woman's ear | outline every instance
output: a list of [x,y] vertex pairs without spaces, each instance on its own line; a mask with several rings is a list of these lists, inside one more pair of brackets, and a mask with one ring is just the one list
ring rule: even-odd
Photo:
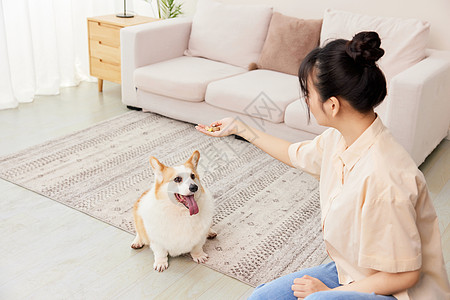
[[333,118],[335,118],[339,112],[341,108],[341,104],[340,100],[336,97],[333,96],[328,99],[327,107],[330,114]]

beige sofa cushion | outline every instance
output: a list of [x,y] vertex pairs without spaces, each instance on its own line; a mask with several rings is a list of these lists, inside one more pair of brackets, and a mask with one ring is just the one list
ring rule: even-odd
[[257,61],[262,49],[266,36],[272,14],[272,7],[264,5],[246,5],[226,4],[211,0],[198,0],[197,9],[193,19],[191,33],[188,48],[184,55],[203,57],[247,68],[250,63]]
[[322,20],[305,20],[283,15],[275,12],[272,17],[269,28],[266,40],[263,47],[261,55],[257,64],[258,68],[263,69],[267,69],[285,73],[297,76],[300,65],[302,61],[309,52],[319,45],[319,43]]
[[318,125],[312,113],[309,115],[311,116],[310,120],[310,124],[308,124],[308,115],[307,108],[306,104],[303,99],[295,101],[288,105],[285,112],[285,124],[289,127],[306,131],[312,133],[316,134],[320,134],[328,128],[323,126]]
[[424,58],[430,30],[430,23],[414,19],[407,19],[367,16],[349,12],[339,11],[329,9],[325,12],[323,20],[320,42],[322,46],[329,41],[338,38],[350,39],[357,33],[361,31],[376,31],[379,35],[381,39],[381,46],[385,51],[385,55],[378,62],[378,64],[385,74],[388,82],[397,74],[412,66]]
[[134,80],[135,86],[139,89],[156,94],[188,101],[197,102],[203,101],[205,97],[206,87],[210,82],[243,73],[248,71],[246,69],[214,61],[201,58],[184,56],[178,58],[150,65],[136,69],[134,73]]
[[244,74],[213,82],[208,85],[205,101],[209,104],[235,112],[242,113],[254,117],[256,123],[262,127],[264,126],[264,122],[260,122],[261,119],[270,121],[274,123],[281,123],[284,119],[284,112],[287,106],[293,101],[298,98],[300,93],[298,79],[298,77],[282,73],[266,70],[256,70]]

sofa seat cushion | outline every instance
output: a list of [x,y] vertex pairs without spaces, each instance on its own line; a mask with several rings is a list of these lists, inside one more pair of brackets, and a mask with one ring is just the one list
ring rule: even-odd
[[285,124],[290,127],[293,128],[316,134],[320,134],[327,129],[327,127],[319,125],[311,112],[311,116],[309,125],[308,123],[308,115],[307,106],[303,99],[299,100],[295,101],[288,105],[285,112]]
[[200,102],[204,100],[207,85],[213,81],[225,78],[246,72],[246,69],[202,58],[184,56],[166,61],[146,66],[136,69],[134,73],[134,82],[136,87],[145,91],[160,95],[193,102]]
[[274,123],[281,123],[284,119],[284,111],[289,104],[298,98],[300,93],[298,79],[296,76],[268,70],[255,70],[236,76],[213,82],[209,84],[206,93],[205,101],[214,106],[241,113],[260,119],[270,121]]

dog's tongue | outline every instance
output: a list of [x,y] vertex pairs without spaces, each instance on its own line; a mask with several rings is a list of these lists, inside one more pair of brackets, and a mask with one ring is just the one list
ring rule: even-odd
[[195,200],[193,195],[189,195],[191,196],[184,196],[185,200],[188,202],[189,210],[191,216],[197,214],[199,211],[199,209],[197,204]]

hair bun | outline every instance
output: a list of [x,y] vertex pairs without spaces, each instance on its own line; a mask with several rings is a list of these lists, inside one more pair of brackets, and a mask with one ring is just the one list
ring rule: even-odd
[[355,35],[352,40],[347,42],[346,49],[347,54],[352,58],[359,64],[366,66],[374,66],[376,61],[384,55],[384,49],[380,48],[381,42],[379,36],[376,32],[370,31],[362,32]]

